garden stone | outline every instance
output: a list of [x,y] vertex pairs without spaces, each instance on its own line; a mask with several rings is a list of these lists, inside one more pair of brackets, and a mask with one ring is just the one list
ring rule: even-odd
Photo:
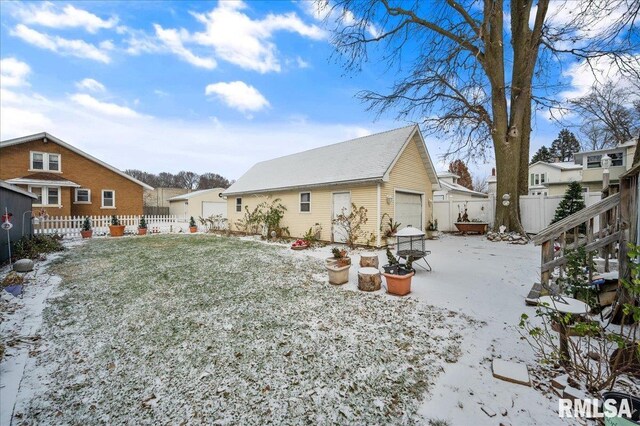
[[493,376],[499,379],[527,386],[531,386],[531,382],[526,364],[511,362],[500,359],[494,359],[492,364]]
[[19,272],[28,272],[32,271],[34,267],[34,262],[30,259],[21,259],[17,261],[16,261],[13,266],[14,271]]

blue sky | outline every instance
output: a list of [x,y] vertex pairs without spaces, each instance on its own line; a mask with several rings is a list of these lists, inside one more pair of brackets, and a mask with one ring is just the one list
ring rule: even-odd
[[[272,1],[266,2],[68,2],[30,2],[20,3],[1,1],[0,6],[0,57],[2,61],[0,138],[4,139],[46,131],[121,169],[136,168],[151,172],[189,170],[200,173],[215,172],[235,180],[255,162],[409,124],[395,120],[393,113],[376,119],[354,95],[361,89],[384,90],[392,81],[379,73],[379,66],[370,63],[359,74],[348,73],[335,61],[329,35],[309,2]],[[548,145],[560,129],[539,115],[532,139],[532,152],[543,143]],[[570,88],[576,93],[584,93],[594,79],[575,64],[563,71]],[[448,145],[446,139],[428,137],[428,148],[436,164]],[[487,175],[491,167],[491,163],[471,166],[475,174]]]

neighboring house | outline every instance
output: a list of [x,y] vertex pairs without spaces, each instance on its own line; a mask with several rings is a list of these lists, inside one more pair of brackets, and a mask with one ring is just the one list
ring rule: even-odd
[[637,141],[633,140],[612,148],[574,153],[573,162],[557,162],[553,163],[539,162],[529,165],[529,195],[560,195],[564,194],[570,182],[575,181],[580,182],[586,192],[601,192],[603,185],[603,169],[601,165],[601,159],[606,153],[612,160],[612,165],[609,169],[611,184],[617,184],[620,176],[628,170],[632,164]]
[[216,215],[222,215],[222,218],[227,218],[227,201],[219,196],[226,189],[222,188],[215,188],[196,191],[176,196],[169,199],[169,214],[174,215],[179,219],[184,220],[188,220],[192,215],[197,221],[199,217],[206,218]]
[[471,190],[459,184],[458,183],[459,176],[450,172],[443,172],[438,173],[438,177],[441,189],[433,192],[433,201],[452,200],[458,200],[465,201],[463,200],[488,198],[488,194]]
[[609,169],[610,175],[610,184],[617,184],[621,175],[631,168],[633,161],[637,140],[631,140],[614,148],[592,151],[581,152],[574,154],[574,162],[583,166],[581,183],[583,187],[588,187],[590,192],[601,191],[603,186],[603,169],[601,166],[601,159],[605,153],[612,159],[612,164]]
[[320,238],[327,241],[344,242],[345,236],[338,227],[332,227],[332,220],[342,212],[350,213],[352,203],[366,208],[368,221],[363,228],[372,238],[374,245],[381,245],[381,222],[385,213],[404,226],[410,225],[423,230],[430,215],[428,200],[432,199],[432,189],[439,189],[437,176],[422,136],[417,125],[405,127],[322,147],[256,164],[222,194],[227,197],[229,222],[232,230],[237,230],[236,221],[244,216],[246,206],[250,211],[263,201],[271,202],[278,197],[286,208],[282,225],[288,227],[292,236],[301,237],[306,231],[317,223],[322,226]]
[[29,191],[38,196],[32,207],[46,210],[48,214],[53,216],[78,215],[138,215],[143,213],[143,190],[153,188],[71,145],[47,133],[46,132],[0,142],[0,178]]
[[[0,213],[3,217],[0,220],[0,224],[4,222],[4,215],[7,214],[10,216],[10,222],[13,226],[8,232],[12,247],[23,235],[32,235],[32,225],[31,221],[32,213],[32,202],[34,202],[37,196],[14,185],[9,184],[4,181],[0,180]],[[9,253],[7,241],[7,231],[0,229],[0,264],[9,259]]]
[[582,166],[573,162],[559,162],[549,163],[540,161],[529,166],[529,180],[528,195],[560,195],[564,194],[570,182],[575,181],[581,181],[581,176]]

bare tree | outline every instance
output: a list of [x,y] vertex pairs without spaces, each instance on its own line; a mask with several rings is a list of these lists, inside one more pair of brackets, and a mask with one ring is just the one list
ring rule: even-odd
[[[635,30],[634,23],[640,7],[640,0],[589,1],[577,5],[573,2],[554,4],[554,9],[572,13],[573,18],[556,25],[547,15],[551,0],[539,0],[536,5],[530,0],[512,0],[507,5],[501,0],[442,0],[429,2],[393,0],[337,0],[332,7],[321,1],[318,6],[329,8],[327,16],[337,17],[337,24],[333,31],[336,50],[349,70],[359,70],[363,61],[369,60],[368,48],[375,45],[382,47],[382,62],[393,71],[395,80],[390,93],[367,91],[359,93],[370,109],[381,113],[396,107],[399,118],[420,120],[425,131],[448,135],[452,142],[450,152],[484,157],[492,146],[498,175],[498,194],[511,194],[511,203],[507,206],[497,203],[495,226],[505,225],[508,229],[524,232],[519,219],[519,195],[526,194],[531,126],[532,100],[546,106],[549,101],[542,96],[534,96],[534,78],[543,79],[545,68],[538,65],[541,45],[552,55],[572,54],[588,62],[600,58],[608,58],[627,73],[638,72],[629,63],[638,60],[631,55],[637,47],[628,33]],[[576,34],[619,8],[625,8],[621,17],[601,31],[596,41],[586,37],[579,43]]]
[[199,190],[203,189],[222,188],[228,188],[231,184],[229,180],[218,174],[214,173],[205,173],[199,176],[198,187]]
[[627,142],[640,133],[640,112],[637,107],[632,106],[631,98],[640,96],[640,91],[617,86],[610,82],[602,85],[596,83],[587,95],[570,101],[571,107],[579,116],[582,121],[580,128],[587,142],[585,149],[594,150],[618,145]]
[[194,172],[188,171],[180,171],[176,176],[177,182],[179,183],[179,187],[193,190],[197,188],[200,176]]
[[488,192],[488,181],[487,176],[477,176],[473,178],[473,190],[478,192],[482,192],[484,193]]

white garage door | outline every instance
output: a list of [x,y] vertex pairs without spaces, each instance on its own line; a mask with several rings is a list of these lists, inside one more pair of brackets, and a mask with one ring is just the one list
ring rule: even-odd
[[418,194],[402,192],[395,192],[395,216],[394,220],[400,224],[400,229],[410,225],[414,227],[422,230],[423,226],[422,220],[423,216],[422,207],[423,206],[422,199],[422,195]]
[[202,217],[207,218],[214,215],[222,215],[223,219],[227,217],[227,204],[218,202],[212,202],[202,201]]

